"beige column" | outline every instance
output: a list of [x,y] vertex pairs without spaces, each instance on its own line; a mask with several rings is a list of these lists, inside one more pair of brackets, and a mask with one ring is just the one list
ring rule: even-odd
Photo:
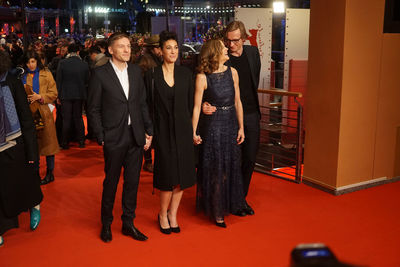
[[[400,53],[400,34],[387,35],[383,33],[383,25],[385,0],[368,1],[358,0],[311,0],[309,68],[305,118],[306,131],[304,169],[304,181],[310,181],[331,190],[340,190],[344,188],[371,183],[395,177],[396,161],[397,128],[400,124],[400,104],[395,103],[400,100],[400,71],[399,67]],[[397,64],[392,60],[397,58]]]

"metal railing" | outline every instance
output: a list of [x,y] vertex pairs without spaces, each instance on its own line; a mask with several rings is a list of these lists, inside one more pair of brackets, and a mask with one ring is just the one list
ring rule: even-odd
[[261,110],[261,122],[260,145],[256,163],[256,171],[262,172],[272,176],[298,183],[301,183],[302,179],[303,147],[304,142],[303,115],[303,108],[297,99],[302,97],[302,93],[284,91],[280,89],[272,89],[268,90],[260,89],[257,91],[262,94],[268,94],[271,96],[281,96],[284,102],[268,103],[260,106]]

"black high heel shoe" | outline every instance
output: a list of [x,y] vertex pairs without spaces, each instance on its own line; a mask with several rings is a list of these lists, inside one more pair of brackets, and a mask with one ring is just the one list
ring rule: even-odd
[[171,227],[167,228],[162,228],[160,220],[160,216],[158,213],[158,220],[159,226],[161,233],[166,234],[171,234]]
[[227,228],[227,224],[226,226],[224,219],[222,222],[217,222],[219,221],[214,222],[216,223],[216,226],[224,228]]
[[[180,233],[180,227],[179,226],[175,227],[172,227],[170,226],[171,232],[176,233]],[[168,217],[168,213],[167,215],[168,223],[170,224],[170,221]]]

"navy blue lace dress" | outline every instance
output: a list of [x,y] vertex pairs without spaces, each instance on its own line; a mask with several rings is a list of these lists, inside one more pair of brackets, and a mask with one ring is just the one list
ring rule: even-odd
[[241,168],[241,152],[240,147],[237,143],[238,125],[235,106],[235,92],[231,69],[228,67],[227,71],[220,73],[214,73],[207,75],[207,88],[204,92],[203,100],[217,107],[216,112],[211,115],[201,115],[199,122],[199,133],[204,143],[200,147],[198,171],[197,194],[197,208],[202,210],[213,219],[222,219],[224,216],[244,208],[245,203],[243,190]]

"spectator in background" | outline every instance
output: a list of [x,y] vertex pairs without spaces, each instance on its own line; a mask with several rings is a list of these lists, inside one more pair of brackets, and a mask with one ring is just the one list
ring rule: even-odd
[[5,232],[13,228],[18,228],[18,216],[22,211],[30,210],[30,226],[33,231],[38,227],[40,220],[40,204],[43,198],[42,192],[40,188],[40,178],[34,168],[34,163],[38,161],[38,147],[36,137],[35,128],[27,100],[27,96],[21,81],[8,73],[11,63],[9,56],[6,52],[0,50],[0,157],[0,168],[1,172],[0,187],[0,247],[4,244],[3,236]]
[[56,75],[59,62],[63,59],[64,59],[68,52],[68,44],[64,43],[58,48],[58,55],[52,59],[48,66],[49,69],[53,75],[54,79],[56,79]]
[[79,55],[79,46],[75,44],[70,44],[68,47],[68,54],[65,59],[60,62],[57,70],[57,74],[56,78],[58,91],[59,91],[58,104],[61,105],[63,122],[62,123],[62,136],[61,147],[64,149],[69,149],[70,133],[71,126],[75,128],[75,139],[78,141],[80,149],[85,147],[85,130],[82,115],[82,108],[83,102],[87,97],[87,85],[89,77],[89,68],[87,63],[82,61]]
[[145,48],[143,56],[140,58],[139,63],[138,63],[144,73],[150,69],[161,65],[163,61],[162,56],[162,50],[160,47],[159,42],[160,38],[157,34],[151,36],[144,41],[144,46]]
[[96,42],[96,46],[100,48],[101,52],[107,56],[110,57],[110,54],[109,54],[107,49],[108,45],[106,40],[100,40]]
[[[108,62],[110,58],[105,55],[97,45],[90,47],[88,50],[90,65],[89,64],[91,72],[92,71],[96,68],[104,65]],[[94,135],[92,131],[91,122],[89,119],[87,122],[87,128],[88,132],[86,138],[87,139],[93,139]],[[87,112],[87,102],[85,102],[85,109]]]
[[97,45],[89,48],[89,55],[91,63],[91,69],[101,66],[105,64],[109,61],[110,58],[105,55]]
[[3,38],[1,38],[0,41],[0,50],[5,51],[9,53],[10,51],[6,45],[6,40]]
[[[160,40],[159,35],[153,35],[144,41],[145,50],[144,55],[140,59],[138,64],[141,69],[143,74],[149,70],[162,65],[162,49],[160,48],[159,41]],[[150,172],[153,172],[152,156],[151,148],[144,152],[144,159],[143,170]],[[152,92],[147,91],[148,99],[151,93]]]
[[[55,126],[52,112],[50,110],[48,104],[54,102],[57,97],[57,90],[55,82],[50,72],[43,67],[39,55],[34,51],[28,51],[24,56],[24,63],[26,67],[26,72],[22,79],[25,86],[31,88],[30,92],[28,94],[28,100],[31,106],[31,111],[39,110],[38,111],[42,120],[43,120],[44,128],[37,131],[38,142],[39,146],[39,154],[46,157],[46,164],[47,168],[46,175],[40,184],[43,185],[54,181],[54,174],[53,174],[55,162],[55,154],[59,152],[59,145],[57,140]],[[39,169],[39,162],[37,162],[37,169]]]
[[17,41],[13,41],[12,43],[9,43],[11,59],[12,61],[12,66],[14,69],[17,65],[21,64],[21,59],[23,55],[23,49],[19,46]]
[[[57,69],[60,61],[65,58],[68,53],[68,45],[66,42],[60,41],[59,40],[57,50],[58,55],[52,59],[48,66],[48,67],[52,74],[55,80],[56,80]],[[56,122],[55,122],[58,141],[60,143],[61,143],[62,133],[62,108],[56,101]]]

